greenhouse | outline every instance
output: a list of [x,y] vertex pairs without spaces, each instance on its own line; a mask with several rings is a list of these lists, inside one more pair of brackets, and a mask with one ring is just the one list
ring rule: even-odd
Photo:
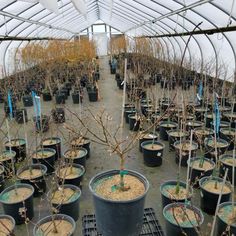
[[236,0],[0,0],[0,236],[172,236],[236,236],[236,204],[235,200],[236,170],[235,152],[236,146]]

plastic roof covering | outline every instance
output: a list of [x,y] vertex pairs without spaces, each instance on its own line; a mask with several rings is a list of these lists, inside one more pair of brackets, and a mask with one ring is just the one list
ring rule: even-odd
[[[59,10],[59,14],[56,14],[46,9],[39,3],[34,3],[12,0],[0,0],[0,35],[18,36],[27,37],[43,37],[70,38],[74,35],[82,31],[100,19],[105,23],[131,36],[148,35],[158,35],[183,32],[192,31],[197,24],[202,22],[199,29],[208,29],[226,27],[230,21],[230,26],[236,26],[236,0],[83,0],[87,7],[87,15],[82,15],[76,10],[71,0],[58,0]],[[211,60],[218,65],[224,64],[228,67],[227,80],[233,80],[236,66],[236,32],[227,32],[210,35],[196,35],[192,37],[188,46],[186,54],[186,58],[190,60],[199,59],[205,64]],[[162,50],[167,53],[168,52],[170,58],[180,58],[183,53],[185,46],[189,36],[180,37],[170,37],[155,39],[152,40],[159,40]],[[10,70],[10,60],[14,55],[14,50],[19,47],[27,44],[27,42],[11,41],[0,42],[0,65],[4,64],[7,71]],[[2,16],[8,13],[12,16]]]

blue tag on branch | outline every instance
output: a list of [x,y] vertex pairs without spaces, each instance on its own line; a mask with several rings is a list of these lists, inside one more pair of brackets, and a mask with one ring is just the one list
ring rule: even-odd
[[128,174],[128,171],[124,170],[121,170],[120,173],[121,176],[123,177],[123,176]]
[[189,202],[186,198],[185,200],[185,205],[190,205],[190,200]]
[[112,193],[113,192],[117,190],[118,188],[118,186],[117,185],[113,185],[111,188]]

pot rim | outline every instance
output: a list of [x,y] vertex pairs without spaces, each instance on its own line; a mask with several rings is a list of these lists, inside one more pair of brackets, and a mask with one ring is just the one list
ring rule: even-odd
[[50,158],[54,155],[56,155],[56,151],[54,149],[50,148],[41,148],[37,150],[38,151],[33,152],[33,155],[37,153],[37,152],[41,152],[43,150],[44,151],[48,151],[54,154],[52,155],[48,156],[50,157],[40,158],[36,158],[32,157],[32,158],[37,160],[40,159],[45,159]]
[[[72,234],[70,234],[71,236],[74,232],[76,227],[76,224],[73,218],[65,214],[56,214],[54,215],[55,219],[54,217],[55,220],[60,219],[67,220],[70,224],[71,222],[72,228],[71,232],[68,232]],[[36,234],[39,227],[44,223],[50,222],[52,219],[52,215],[47,215],[49,216],[44,217],[37,222],[33,229],[33,232],[34,236],[37,236],[37,234]]]
[[[180,140],[176,140],[178,141],[175,141],[173,145],[176,149],[181,149],[177,147],[176,146],[176,145],[182,143],[182,144],[185,143],[189,143],[190,145],[190,140],[187,140],[180,142]],[[194,151],[198,149],[198,143],[194,141],[192,141],[192,146],[193,144],[194,148],[189,150],[189,149],[184,150],[186,149],[184,149],[182,150],[187,151]]]
[[10,220],[13,226],[11,232],[14,232],[14,227],[15,229],[16,224],[15,220],[12,216],[4,214],[1,214],[0,217],[0,219],[6,219]]
[[[81,164],[72,163],[72,166],[76,168],[80,169],[83,171],[75,178],[78,178],[84,175],[86,170],[85,170],[84,166],[80,165]],[[55,172],[56,176],[61,179],[63,179],[63,177],[60,177],[59,173],[57,172],[60,170],[57,168]],[[69,163],[64,163],[64,165],[58,167],[60,168],[60,169],[66,167],[71,167],[67,164]]]
[[[189,209],[194,210],[195,214],[196,212],[200,218],[199,226],[201,226],[203,224],[204,220],[204,216],[201,210],[198,208],[192,205],[189,205],[184,203],[178,202],[174,202],[176,203],[171,203],[167,205],[163,208],[163,215],[165,219],[166,220],[170,223],[178,227],[178,224],[174,222],[168,220],[166,216],[165,217],[165,212],[170,208],[177,206],[185,206]],[[192,226],[187,227],[189,226],[181,226],[181,228],[185,228],[187,229],[194,228],[193,226],[191,227]],[[194,226],[198,227],[198,225],[196,225]]]
[[[16,175],[18,179],[23,180],[31,180],[36,179],[42,177],[47,173],[47,168],[44,164],[38,163],[34,164],[27,165],[17,170],[17,171]],[[23,178],[20,178],[19,176],[23,171],[28,170],[28,169],[30,166],[35,167],[40,167],[38,168],[32,168],[35,169],[41,169],[42,171],[42,175],[38,176],[34,178],[27,179]]]
[[[229,225],[228,222],[224,221],[219,215],[219,210],[224,207],[228,205],[232,206],[232,201],[229,201],[221,203],[219,205],[217,217],[226,224],[230,226],[231,227],[232,227],[236,228],[236,223],[234,224]],[[235,208],[236,204],[234,201],[234,206]]]
[[10,203],[5,201],[1,199],[1,196],[5,193],[6,193],[15,188],[16,185],[17,188],[26,187],[24,188],[28,188],[33,191],[32,192],[26,199],[23,200],[25,201],[31,197],[33,196],[34,192],[35,191],[33,186],[29,184],[19,183],[15,184],[14,186],[14,184],[4,189],[0,194],[0,202],[3,204],[7,205],[11,205],[15,204],[22,203],[22,201],[12,202]]
[[[212,164],[212,168],[211,168],[206,171],[212,170],[214,169],[216,165],[214,161],[205,157],[203,157],[204,159],[204,161],[206,161]],[[187,161],[187,162],[189,166],[189,161],[191,163],[200,159],[202,158],[200,157],[193,157],[195,158],[191,158],[191,159]],[[201,171],[205,171],[203,168],[203,170],[194,168],[195,167],[190,166],[190,168]]]
[[111,169],[111,170],[104,171],[97,174],[93,177],[91,179],[89,182],[89,188],[92,195],[100,200],[107,202],[118,204],[123,203],[129,203],[137,201],[145,197],[148,191],[150,186],[149,182],[146,177],[139,173],[139,172],[128,169],[124,169],[131,175],[139,179],[140,180],[144,180],[142,181],[145,187],[145,192],[141,195],[133,199],[129,200],[124,200],[120,201],[108,199],[104,198],[97,194],[96,193],[93,188],[93,186],[96,182],[96,180],[103,179],[102,177],[106,178],[107,176],[119,174],[120,170],[115,169]]
[[[55,136],[53,137],[44,138],[41,142],[43,146],[49,146],[53,145],[60,144],[62,140],[60,139],[62,138],[58,137]],[[43,144],[44,140],[45,142],[47,140],[54,140],[57,142],[54,144]]]
[[67,149],[63,154],[63,155],[65,158],[66,159],[70,159],[68,160],[73,159],[80,159],[85,157],[86,155],[87,157],[88,152],[86,148],[83,148],[82,146],[80,147],[76,147],[75,150],[81,150],[85,152],[86,153],[82,156],[77,156],[72,158],[68,157],[66,157],[66,153],[70,151],[73,151],[73,148]]
[[[17,147],[22,146],[26,144],[26,140],[23,138],[14,138],[10,140],[12,141],[10,142],[15,141],[23,141],[23,143],[12,147]],[[4,144],[5,144],[5,146],[9,147],[9,145],[7,145],[9,142],[9,140],[6,140]]]
[[144,141],[141,143],[141,147],[144,149],[145,149],[145,145],[152,143],[155,144],[160,144],[162,147],[162,149],[158,150],[150,150],[152,151],[156,151],[157,152],[163,150],[165,148],[165,144],[161,142],[157,141],[154,140],[154,142],[151,140],[146,140],[148,141]]

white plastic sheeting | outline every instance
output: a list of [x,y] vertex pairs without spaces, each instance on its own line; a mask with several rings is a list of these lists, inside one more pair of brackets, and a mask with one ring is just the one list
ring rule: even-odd
[[[196,25],[202,22],[197,30],[236,26],[236,0],[56,0],[0,0],[0,36],[42,37],[70,38],[78,34],[98,20],[100,19],[107,24],[125,33],[131,37],[145,35],[157,35],[188,32],[193,30]],[[227,80],[233,80],[236,63],[236,32],[229,32],[210,35],[194,35],[191,39],[185,57],[193,63],[197,61],[204,65],[211,61],[220,67],[223,65],[228,69],[227,76]],[[169,59],[178,58],[182,56],[185,46],[189,36],[169,37],[154,39],[159,41],[163,52],[168,53]],[[9,60],[14,61],[12,58],[13,51],[25,44],[21,42],[5,41],[0,43],[0,69],[3,65],[7,72],[10,71],[9,66],[12,70]]]

